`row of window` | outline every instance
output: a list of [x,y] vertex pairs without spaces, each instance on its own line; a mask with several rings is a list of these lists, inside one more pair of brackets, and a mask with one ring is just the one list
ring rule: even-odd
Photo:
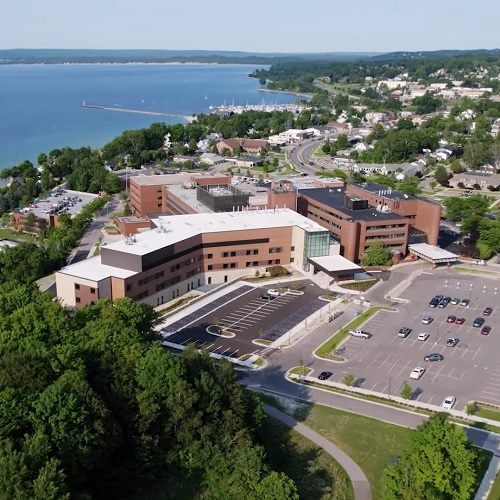
[[[221,252],[221,257],[223,258],[236,257],[238,254],[243,255],[243,252],[230,251]],[[268,253],[283,253],[283,247],[270,247]],[[251,249],[245,251],[246,256],[255,255],[259,255],[259,249]],[[209,253],[206,257],[208,259],[213,259],[213,254]],[[296,250],[292,245],[291,250],[292,251]]]
[[308,218],[312,219],[316,219],[320,220],[324,222],[330,227],[334,227],[339,230],[341,230],[342,226],[327,219],[319,215],[312,212],[308,212]]
[[[90,288],[90,292],[91,294],[95,294],[96,293],[96,289],[94,288]],[[80,290],[80,284],[75,284],[75,290]]]
[[407,226],[404,224],[393,224],[391,225],[381,225],[371,226],[367,226],[367,231],[372,230],[384,229],[397,228],[401,228]]
[[369,241],[370,240],[383,240],[395,238],[403,238],[405,237],[405,233],[400,233],[396,234],[382,235],[366,237],[365,240]]
[[[153,275],[151,275],[140,280],[139,281],[139,286],[141,286],[148,283],[148,282],[159,278],[164,276],[164,271],[159,271],[161,272],[158,272]],[[129,288],[126,289],[129,290]]]

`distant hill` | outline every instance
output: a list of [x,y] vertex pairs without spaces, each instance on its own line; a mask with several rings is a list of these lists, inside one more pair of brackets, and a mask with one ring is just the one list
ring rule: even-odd
[[278,62],[323,60],[334,61],[350,61],[365,57],[371,57],[379,53],[355,53],[341,52],[319,53],[259,53],[236,51],[186,50],[105,50],[83,49],[6,49],[0,51],[0,64],[47,64],[80,63],[170,63],[176,62],[183,63],[191,62],[206,63],[234,63],[257,64],[272,64]]
[[447,50],[425,51],[416,51],[412,52],[404,51],[395,52],[373,55],[370,59],[375,62],[395,60],[422,59],[442,59],[451,57],[475,55],[483,55],[487,54],[496,55],[500,55],[500,49],[477,49],[473,50]]

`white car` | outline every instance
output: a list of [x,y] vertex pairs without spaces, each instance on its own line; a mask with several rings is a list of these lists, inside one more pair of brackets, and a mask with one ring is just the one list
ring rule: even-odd
[[372,335],[371,333],[358,329],[354,330],[350,330],[349,332],[349,335],[355,337],[366,339],[370,338]]
[[426,341],[430,336],[430,334],[425,332],[423,332],[418,335],[417,340],[422,341]]
[[276,289],[268,289],[267,292],[267,294],[271,296],[276,297],[280,296],[280,292]]
[[421,378],[425,371],[426,370],[422,367],[417,367],[413,369],[410,375],[410,378],[413,379],[417,380]]
[[447,396],[441,405],[443,409],[449,410],[452,409],[456,401],[456,398],[453,396]]

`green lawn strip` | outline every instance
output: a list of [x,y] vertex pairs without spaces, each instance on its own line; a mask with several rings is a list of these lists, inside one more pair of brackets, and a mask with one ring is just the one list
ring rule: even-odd
[[34,242],[35,238],[33,235],[15,231],[11,229],[7,228],[0,228],[0,240],[5,239],[16,241],[21,241]]
[[346,412],[321,405],[309,405],[302,418],[303,423],[317,432],[337,446],[350,456],[363,470],[371,485],[374,499],[381,498],[383,483],[384,470],[389,463],[401,455],[410,437],[412,430],[380,421],[371,418]]
[[315,352],[316,356],[328,359],[331,354],[336,348],[349,334],[349,330],[357,328],[365,322],[377,312],[382,309],[390,309],[383,306],[375,306],[366,310],[337,332],[318,348]]
[[[403,409],[424,415],[430,416],[436,413],[435,411],[425,409],[413,406],[410,399],[407,405],[381,397],[357,393],[347,389],[343,390],[343,389],[305,380],[293,380],[296,382],[306,385],[337,393],[349,395],[356,398],[379,403],[397,408]],[[455,417],[450,417],[448,421],[455,423],[495,433],[500,434],[500,425],[499,427],[488,424],[462,419]]]
[[499,500],[500,498],[500,473],[498,473],[493,483],[492,487],[488,496],[488,500]]
[[491,408],[487,406],[484,406],[480,404],[478,404],[478,410],[474,413],[479,417],[480,417],[493,420],[500,421],[500,409]]
[[308,375],[308,374],[311,370],[310,368],[303,366],[299,366],[292,368],[288,373],[301,375],[303,376]]
[[284,472],[296,483],[301,500],[355,500],[351,481],[344,470],[334,458],[299,433],[272,418],[268,417],[264,425],[258,431],[259,438],[266,450],[268,460],[274,470]]

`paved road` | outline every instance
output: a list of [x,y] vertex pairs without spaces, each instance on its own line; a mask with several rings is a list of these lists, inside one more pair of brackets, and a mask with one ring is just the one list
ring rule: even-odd
[[356,500],[372,500],[371,488],[368,479],[360,467],[345,453],[326,439],[303,424],[277,409],[268,405],[264,405],[266,411],[269,415],[298,432],[320,447],[332,456],[341,466],[349,476],[353,486],[354,492],[354,496]]
[[[310,366],[314,363],[318,363],[318,359],[314,357],[313,351],[336,331],[355,317],[356,305],[349,304],[338,319],[331,323],[321,325],[298,343],[289,348],[273,352],[267,359],[268,364],[265,369],[254,372],[245,372],[240,374],[240,380],[248,386],[273,392],[287,397],[300,399],[312,403],[320,404],[353,413],[366,416],[389,423],[413,429],[426,420],[426,416],[409,411],[340,394],[291,382],[284,377],[290,368],[300,365]],[[478,446],[500,455],[500,436],[483,430],[465,427],[469,439]],[[415,270],[419,268],[420,264],[399,267],[388,282],[380,283],[372,292],[372,301],[377,296],[380,300],[383,295]]]
[[116,211],[120,205],[120,201],[117,196],[113,196],[110,201],[98,216],[94,219],[85,235],[84,235],[77,248],[71,263],[76,263],[87,259],[90,252],[94,244],[99,242],[99,239],[102,235],[102,230],[107,224],[109,219],[109,215]]

